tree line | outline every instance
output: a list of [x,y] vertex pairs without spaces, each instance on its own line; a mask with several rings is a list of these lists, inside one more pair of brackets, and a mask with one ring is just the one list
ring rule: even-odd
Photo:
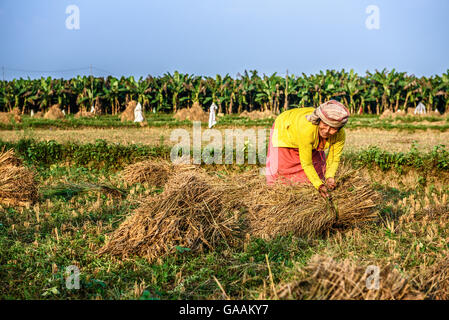
[[68,113],[75,113],[81,110],[88,111],[93,105],[104,114],[117,114],[123,111],[130,100],[138,100],[147,111],[166,112],[175,112],[182,108],[191,107],[196,101],[205,108],[214,102],[219,108],[218,112],[228,114],[257,110],[278,113],[293,107],[316,106],[329,99],[335,99],[346,105],[352,113],[380,114],[388,109],[394,112],[416,106],[419,102],[423,102],[429,111],[439,110],[444,113],[449,104],[449,70],[445,73],[428,77],[418,77],[402,72],[384,70],[372,72],[367,71],[363,77],[352,70],[343,71],[330,70],[310,75],[303,74],[298,76],[287,72],[285,76],[259,74],[256,70],[242,72],[234,78],[228,75],[211,77],[198,76],[176,72],[156,77],[150,76],[136,80],[133,76],[117,78],[112,76],[105,77],[81,76],[70,79],[54,79],[50,77],[37,79],[18,79],[0,82],[0,111],[7,112],[17,107],[22,113],[45,111],[53,104],[58,104]]

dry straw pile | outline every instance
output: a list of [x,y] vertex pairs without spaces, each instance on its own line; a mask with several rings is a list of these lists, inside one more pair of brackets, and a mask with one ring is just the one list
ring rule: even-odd
[[55,120],[64,119],[65,117],[64,113],[61,110],[59,104],[55,104],[45,113],[44,118],[47,119]]
[[424,295],[409,286],[407,279],[402,276],[397,270],[390,266],[380,269],[379,276],[378,289],[376,289],[376,283],[371,272],[367,270],[367,266],[360,266],[348,260],[337,262],[330,257],[315,255],[311,259],[308,265],[303,269],[298,270],[298,279],[287,284],[281,285],[277,291],[276,296],[281,299],[302,299],[325,300],[408,300],[423,299]]
[[245,200],[249,213],[248,217],[250,228],[250,233],[254,236],[269,239],[279,235],[314,236],[330,229],[334,226],[348,226],[372,220],[377,216],[376,206],[380,197],[372,188],[369,182],[363,178],[354,170],[345,168],[342,164],[336,179],[337,185],[336,189],[331,192],[332,200],[328,201],[321,197],[315,189],[309,185],[292,186],[280,184],[273,186],[266,186],[264,180],[259,179],[257,184],[247,189],[248,195]]
[[42,111],[39,111],[35,113],[33,117],[36,118],[43,118],[44,116],[44,115]]
[[20,115],[20,110],[16,108],[15,108],[10,112],[0,112],[0,123],[6,124],[17,123],[21,123],[22,121],[22,119]]
[[[121,122],[125,122],[129,121],[134,122],[135,118],[135,110],[137,106],[137,101],[133,100],[131,101],[129,101],[125,110],[121,115],[120,118]],[[140,126],[143,127],[148,125],[147,121],[145,121],[145,118],[143,111],[142,110],[142,115],[144,118],[143,122],[139,122]]]
[[143,183],[147,183],[152,186],[161,187],[167,182],[171,169],[172,169],[169,163],[163,161],[151,160],[146,160],[128,166],[123,170],[122,174],[123,178],[128,184]]
[[196,170],[198,166],[186,164],[172,164],[167,161],[149,159],[129,165],[123,170],[121,174],[124,181],[129,185],[136,184],[136,183],[147,184],[150,186],[163,187],[171,175],[183,172]]
[[0,203],[9,206],[22,206],[36,201],[38,197],[37,186],[33,172],[23,166],[21,161],[14,156],[13,150],[8,150],[8,151],[0,153]]
[[174,116],[175,119],[181,121],[187,120],[191,121],[195,121],[208,122],[209,118],[209,115],[202,109],[201,105],[197,102],[195,102],[191,108],[185,108],[178,110]]
[[95,114],[85,110],[80,110],[80,111],[76,113],[74,117],[77,118],[85,117],[90,118],[96,117],[95,116]]
[[133,101],[128,102],[127,106],[125,110],[121,115],[120,118],[121,122],[131,121],[135,121],[134,112],[137,105],[137,101],[131,100]]
[[129,216],[111,236],[109,242],[98,252],[126,257],[134,254],[145,257],[150,261],[174,252],[177,246],[200,251],[204,248],[214,249],[217,244],[225,242],[230,246],[236,245],[238,241],[239,226],[237,213],[234,212],[235,206],[235,196],[220,184],[215,179],[200,171],[186,171],[179,173],[175,173],[166,184],[163,193],[157,196],[147,198],[140,207]]

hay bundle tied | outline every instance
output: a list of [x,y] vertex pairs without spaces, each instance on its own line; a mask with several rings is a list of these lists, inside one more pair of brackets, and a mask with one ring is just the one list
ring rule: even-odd
[[37,186],[33,172],[23,166],[21,161],[15,157],[13,150],[12,149],[5,152],[0,152],[0,203],[7,205],[17,205],[21,206],[36,201],[38,197]]
[[188,120],[189,121],[195,121],[208,122],[209,118],[209,115],[202,109],[201,105],[197,102],[195,102],[191,108],[186,108],[178,110],[174,116],[174,118],[180,121]]
[[6,124],[21,123],[22,121],[22,120],[21,116],[14,112],[0,112],[0,123]]
[[132,121],[134,121],[134,112],[137,105],[137,101],[133,100],[131,101],[129,101],[125,110],[121,115],[120,118],[121,122]]
[[361,266],[354,263],[349,260],[338,262],[327,256],[314,255],[311,260],[304,270],[299,270],[298,279],[287,284],[281,285],[277,292],[277,296],[282,299],[303,299],[336,300],[409,300],[422,299],[424,295],[410,287],[406,278],[403,277],[398,270],[389,265],[379,269],[379,275],[378,282],[372,277],[373,272],[365,266]]
[[53,120],[64,119],[65,117],[64,113],[61,110],[59,104],[55,104],[45,113],[44,118]]
[[122,178],[129,186],[136,183],[147,184],[151,186],[163,187],[171,175],[178,174],[183,172],[196,170],[198,166],[182,163],[182,159],[179,163],[174,163],[172,164],[167,161],[149,159],[129,165],[122,171]]
[[245,201],[249,211],[249,218],[250,231],[253,236],[269,239],[281,235],[291,234],[304,237],[317,235],[336,226],[341,226],[345,227],[372,220],[377,216],[376,207],[380,196],[373,190],[368,181],[363,178],[355,170],[344,168],[342,165],[336,178],[337,186],[335,190],[331,192],[331,200],[325,199],[320,195],[313,186],[305,184],[297,185],[291,185],[277,184],[273,186],[266,186],[264,179],[259,179],[258,186],[253,186]]
[[10,124],[11,122],[11,114],[4,112],[0,112],[0,123],[5,124]]
[[126,257],[132,255],[139,255],[151,261],[175,252],[177,247],[188,248],[192,250],[200,250],[204,248],[214,249],[217,244],[224,242],[233,246],[237,241],[235,236],[239,231],[238,220],[233,212],[233,203],[230,199],[228,189],[206,174],[199,171],[186,171],[175,175],[169,179],[162,194],[146,199],[141,206],[128,217],[110,237],[110,239],[99,252]]
[[143,183],[147,183],[152,186],[161,187],[167,182],[171,169],[171,167],[169,163],[163,161],[151,160],[146,160],[136,163],[132,164],[128,166],[123,170],[122,174],[123,178],[128,184]]

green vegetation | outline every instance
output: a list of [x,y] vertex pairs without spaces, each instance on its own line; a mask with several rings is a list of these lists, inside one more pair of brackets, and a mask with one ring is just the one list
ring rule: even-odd
[[[13,148],[26,163],[39,167],[48,167],[61,162],[81,167],[110,170],[115,171],[121,169],[126,165],[150,157],[156,157],[170,160],[171,147],[164,145],[154,146],[130,144],[125,145],[98,140],[94,143],[81,144],[75,143],[60,143],[53,141],[36,141],[32,139],[22,139],[16,142],[8,142],[0,141],[0,150]],[[343,161],[350,161],[355,167],[377,167],[384,171],[394,169],[400,172],[409,169],[416,169],[426,171],[438,170],[449,171],[449,150],[443,145],[437,145],[429,152],[418,151],[414,145],[409,152],[391,152],[372,147],[359,151],[347,151],[343,153]],[[224,159],[224,150],[221,158]],[[247,155],[245,151],[245,158],[247,161]],[[226,165],[231,168],[234,165]],[[193,149],[190,154],[193,156]]]
[[167,73],[160,77],[148,77],[137,80],[132,77],[118,79],[114,77],[100,78],[81,76],[69,80],[44,78],[34,80],[18,79],[0,82],[0,111],[9,111],[14,107],[29,115],[30,110],[45,112],[53,104],[59,103],[68,113],[75,113],[81,110],[89,110],[93,104],[103,113],[116,115],[124,110],[129,100],[139,100],[147,111],[174,112],[198,102],[203,105],[209,105],[214,101],[217,105],[220,113],[230,114],[256,110],[270,110],[277,113],[290,107],[316,106],[329,99],[337,99],[346,105],[352,113],[370,113],[379,114],[388,109],[395,111],[415,107],[420,100],[426,105],[429,111],[438,109],[443,112],[447,109],[449,102],[447,93],[449,89],[449,71],[441,75],[420,78],[401,72],[383,70],[361,76],[351,70],[347,73],[344,69],[340,71],[330,70],[313,75],[302,74],[301,76],[289,75],[282,77],[276,74],[260,76],[257,71],[245,72],[235,78],[229,76],[201,77],[177,72],[173,74]]
[[394,169],[401,173],[407,168],[412,168],[424,171],[423,172],[435,170],[449,170],[449,152],[445,145],[436,145],[431,152],[426,153],[420,152],[414,145],[409,152],[389,152],[376,147],[371,147],[356,153],[346,153],[346,158],[352,158],[355,164],[361,166],[366,166],[370,167],[377,166],[384,171]]

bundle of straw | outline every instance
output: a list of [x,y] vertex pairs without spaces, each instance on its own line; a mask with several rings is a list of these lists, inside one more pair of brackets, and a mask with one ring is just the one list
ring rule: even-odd
[[60,106],[59,104],[54,104],[56,105],[51,106],[47,112],[45,113],[44,118],[47,119],[55,120],[64,119],[65,117],[64,113],[61,111]]
[[216,182],[214,178],[200,171],[184,171],[186,172],[175,173],[166,184],[164,192],[158,196],[147,198],[142,205],[129,216],[111,236],[106,245],[100,250],[100,254],[107,253],[124,257],[135,254],[145,257],[150,261],[176,251],[176,246],[188,248],[192,250],[200,250],[204,247],[211,249],[223,241],[229,245],[235,245],[239,229],[237,215],[232,213],[235,206],[226,188]]
[[174,116],[174,118],[180,121],[186,120],[193,121],[197,121],[206,122],[209,120],[209,116],[207,112],[206,113],[198,102],[195,102],[192,106],[191,108],[185,108],[178,110]]
[[13,150],[12,149],[5,152],[0,152],[0,203],[7,205],[17,205],[21,206],[36,201],[38,197],[37,186],[33,172],[23,166],[21,161],[15,157]]
[[141,183],[147,183],[152,186],[161,187],[167,182],[171,169],[171,167],[169,163],[161,161],[150,160],[146,160],[136,163],[132,164],[128,166],[123,170],[122,174],[123,178],[128,184]]
[[126,108],[123,112],[120,117],[121,122],[132,121],[136,120],[135,119],[134,114],[135,109],[137,105],[137,101],[131,100],[133,101],[129,101]]
[[327,256],[314,255],[311,260],[304,270],[299,271],[299,280],[296,280],[291,283],[282,285],[277,292],[277,297],[283,299],[287,298],[302,299],[351,300],[406,300],[423,299],[424,295],[410,287],[406,279],[402,277],[399,271],[390,266],[379,269],[378,282],[377,282],[374,274],[366,267],[359,266],[348,260],[338,262]]
[[22,121],[21,117],[17,113],[11,112],[0,112],[0,123],[7,124],[17,123],[21,123]]
[[335,190],[331,192],[331,199],[323,199],[311,185],[289,185],[279,184],[272,186],[266,186],[264,180],[259,179],[257,184],[251,186],[251,190],[248,194],[245,201],[249,211],[249,217],[250,231],[253,236],[268,239],[281,235],[293,234],[297,236],[311,236],[319,234],[335,226],[348,226],[363,222],[373,220],[377,215],[375,208],[380,196],[371,188],[370,183],[363,178],[354,170],[342,167],[336,179],[337,185]]

